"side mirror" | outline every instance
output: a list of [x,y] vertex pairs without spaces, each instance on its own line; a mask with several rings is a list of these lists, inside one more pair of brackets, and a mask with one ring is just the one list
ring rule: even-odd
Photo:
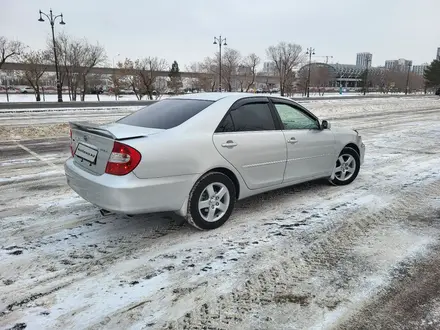
[[331,124],[326,120],[323,120],[321,125],[322,129],[329,129],[331,128]]

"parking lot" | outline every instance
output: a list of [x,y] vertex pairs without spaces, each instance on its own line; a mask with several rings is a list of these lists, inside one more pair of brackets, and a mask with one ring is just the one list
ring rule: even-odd
[[33,329],[328,329],[394,328],[399,329],[440,329],[440,143],[440,101],[438,97],[387,98],[387,99],[316,100],[304,104],[317,115],[337,126],[348,126],[359,130],[366,146],[365,162],[357,179],[346,187],[335,187],[322,180],[267,193],[238,202],[231,219],[216,231],[200,232],[181,222],[172,214],[149,215],[128,217],[113,215],[102,217],[97,209],[73,193],[65,182],[63,163],[69,156],[68,120],[111,121],[138,108],[132,107],[101,109],[62,109],[58,111],[0,111],[0,329],[7,329],[21,324]]

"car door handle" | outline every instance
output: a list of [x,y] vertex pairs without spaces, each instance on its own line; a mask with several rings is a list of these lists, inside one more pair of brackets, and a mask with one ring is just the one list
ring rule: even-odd
[[238,145],[236,144],[238,143],[233,142],[235,141],[229,140],[227,142],[222,144],[221,146],[227,148],[232,148]]
[[289,143],[294,144],[298,143],[298,140],[297,140],[293,137],[288,140],[286,141]]

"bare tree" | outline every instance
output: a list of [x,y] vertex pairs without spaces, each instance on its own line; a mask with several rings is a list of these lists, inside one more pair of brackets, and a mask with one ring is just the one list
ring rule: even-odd
[[301,91],[302,95],[305,95],[307,87],[308,73],[308,68],[304,67],[298,71],[298,75],[297,77],[296,84],[297,88]]
[[302,51],[302,47],[300,45],[289,43],[281,42],[276,46],[270,46],[266,51],[267,56],[270,60],[274,62],[277,73],[279,77],[280,85],[280,92],[282,96],[284,96],[286,84],[291,78],[291,74],[294,68],[298,66],[303,60],[304,55]]
[[105,77],[101,74],[90,74],[88,80],[88,86],[90,87],[91,91],[92,94],[96,94],[98,101],[100,101],[100,95],[103,91],[103,86],[105,79]]
[[206,57],[200,66],[201,68],[202,73],[205,73],[204,78],[200,78],[205,91],[209,90],[214,91],[216,87],[217,78],[219,75],[218,57],[214,58]]
[[122,69],[123,75],[121,78],[120,85],[124,85],[131,89],[135,95],[138,100],[142,99],[142,98],[146,93],[144,89],[139,75],[135,67],[135,62],[128,58],[123,61],[118,63],[118,67]]
[[222,59],[222,84],[223,82],[227,85],[227,89],[230,93],[232,91],[233,79],[237,74],[241,59],[241,55],[240,55],[239,51],[235,50],[236,49],[227,48],[223,54]]
[[14,60],[18,58],[23,52],[25,47],[21,42],[17,41],[8,40],[5,36],[0,36],[0,69],[7,60]]
[[161,77],[157,76],[153,85],[153,89],[152,94],[155,98],[157,100],[161,98],[161,96],[165,94],[168,89],[169,80],[170,79],[165,77],[159,76]]
[[424,90],[426,83],[424,77],[413,72],[410,73],[409,84],[409,90],[412,91],[419,92],[424,91]]
[[[56,38],[55,45],[58,57],[59,69],[59,80],[62,88],[66,79],[68,84],[69,90],[69,99],[72,100],[71,92],[70,87],[70,80],[68,79],[70,71],[70,55],[69,51],[70,39],[66,34],[60,33]],[[53,43],[52,39],[47,39],[47,51],[51,51],[52,47],[53,47]],[[55,64],[54,56],[51,55],[51,60],[52,64]]]
[[199,73],[200,73],[198,69],[201,68],[201,64],[193,62],[189,66],[185,66],[185,71],[191,74],[189,78],[187,78],[188,85],[189,84],[192,91],[197,90],[203,89],[201,82]]
[[23,72],[24,77],[33,89],[34,89],[35,93],[36,101],[41,101],[41,94],[40,90],[41,84],[41,79],[44,74],[47,70],[50,63],[50,54],[46,51],[31,51],[28,53],[23,55],[22,60],[24,63],[28,64],[28,68]]
[[[120,70],[115,70],[108,78],[109,81],[111,85],[112,92],[115,96],[115,100],[118,100],[118,98],[121,92],[121,90],[127,86],[128,77],[123,74]],[[125,63],[119,62],[115,66],[119,69],[123,69]]]
[[166,61],[162,59],[158,59],[157,57],[150,57],[139,60],[134,61],[134,68],[140,80],[140,82],[150,100],[153,100],[153,93],[155,81],[158,76],[158,71],[163,71],[166,69],[167,65]]
[[248,92],[255,82],[257,74],[257,68],[260,63],[260,58],[254,53],[253,53],[244,58],[242,63],[239,67],[238,74],[240,75],[239,80],[241,92]]
[[84,46],[85,52],[84,61],[82,64],[83,68],[81,74],[81,78],[83,85],[81,100],[84,101],[87,88],[87,75],[90,73],[91,69],[105,62],[107,58],[104,48],[98,44],[94,45],[89,44],[85,39],[84,41]]
[[331,78],[331,74],[329,68],[325,66],[318,66],[314,65],[316,66],[312,66],[311,70],[310,81],[310,86],[318,89],[318,92],[320,96],[324,95],[325,88],[329,85]]
[[[86,39],[75,39],[63,33],[57,36],[56,41],[56,45],[59,63],[60,63],[60,79],[61,85],[66,80],[69,88],[69,95],[70,99],[76,101],[77,93],[81,85],[82,87],[81,99],[84,100],[87,89],[87,78],[92,68],[104,63],[107,58],[104,48],[98,44],[94,45],[90,44]],[[48,49],[52,48],[51,42],[49,40],[47,45]],[[52,62],[55,62],[52,55]]]

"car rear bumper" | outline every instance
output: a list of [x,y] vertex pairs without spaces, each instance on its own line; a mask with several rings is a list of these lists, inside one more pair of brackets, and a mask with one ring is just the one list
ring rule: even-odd
[[115,213],[132,214],[137,214],[170,211],[178,211],[183,205],[196,179],[196,175],[188,175],[149,179],[140,179],[132,173],[124,176],[117,176],[106,174],[97,176],[89,173],[83,170],[74,164],[73,158],[69,158],[64,165],[68,185],[80,196],[89,202],[101,208]]

